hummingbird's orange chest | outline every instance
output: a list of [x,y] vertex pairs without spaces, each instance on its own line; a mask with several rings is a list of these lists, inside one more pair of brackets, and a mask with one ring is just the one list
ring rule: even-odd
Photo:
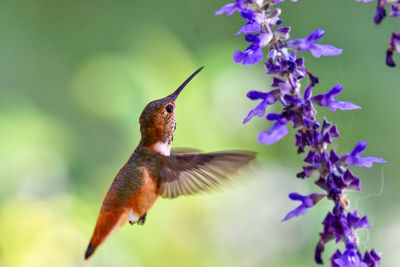
[[137,194],[133,194],[128,200],[128,207],[132,209],[135,214],[139,215],[139,217],[143,216],[152,206],[159,196],[157,192],[158,186],[157,180],[154,178],[145,166],[143,166],[140,168],[143,174],[142,177],[142,186]]

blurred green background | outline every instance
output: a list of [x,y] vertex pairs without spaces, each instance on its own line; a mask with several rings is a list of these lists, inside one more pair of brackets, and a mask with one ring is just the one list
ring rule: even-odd
[[[5,0],[0,3],[0,266],[309,266],[313,266],[313,251],[322,227],[321,222],[332,203],[325,201],[309,211],[307,215],[284,223],[279,222],[297,204],[287,199],[287,193],[295,191],[305,195],[318,190],[311,181],[299,180],[294,177],[300,169],[303,156],[295,153],[293,131],[280,143],[270,146],[259,145],[255,140],[258,132],[270,126],[264,119],[255,118],[244,126],[241,121],[255,104],[245,97],[248,90],[268,90],[269,80],[260,64],[248,67],[233,64],[232,51],[244,49],[247,45],[242,37],[232,35],[244,24],[237,13],[233,17],[214,16],[215,11],[228,1],[197,1],[100,1]],[[372,230],[359,232],[363,250],[374,248],[383,254],[383,266],[396,266],[400,237],[400,204],[397,191],[400,185],[399,124],[400,68],[390,69],[383,64],[390,33],[397,30],[399,22],[388,18],[377,28],[372,21],[376,3],[362,4],[346,0],[332,1],[310,0],[282,3],[284,25],[292,25],[292,38],[304,37],[317,28],[324,28],[328,34],[321,41],[344,49],[342,56],[316,59],[305,54],[307,67],[322,80],[315,93],[325,92],[336,83],[343,83],[344,90],[339,99],[351,101],[361,106],[362,110],[332,113],[323,111],[318,113],[338,125],[341,136],[333,146],[341,153],[348,153],[360,139],[370,143],[364,155],[383,156],[389,163],[368,169],[353,169],[362,180],[363,190],[349,194],[352,208],[370,216]],[[259,167],[254,170],[246,182],[220,193],[158,201],[149,213],[144,227],[126,225],[102,245],[87,263],[82,260],[104,196],[115,174],[125,162],[139,141],[138,117],[147,102],[170,94],[190,74],[202,64],[206,68],[183,92],[177,102],[177,128],[174,146],[199,148],[205,151],[232,149],[247,149],[259,152]],[[326,263],[336,245],[332,242],[324,255]]]

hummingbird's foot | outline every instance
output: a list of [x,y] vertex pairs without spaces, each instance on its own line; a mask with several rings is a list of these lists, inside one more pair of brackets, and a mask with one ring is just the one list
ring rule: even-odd
[[142,216],[141,216],[137,222],[138,225],[144,225],[146,219],[147,213],[146,213]]

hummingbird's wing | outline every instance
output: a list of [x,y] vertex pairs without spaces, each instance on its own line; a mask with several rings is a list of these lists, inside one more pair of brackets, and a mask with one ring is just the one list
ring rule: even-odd
[[201,153],[173,154],[165,158],[160,171],[160,176],[158,193],[161,197],[168,198],[175,198],[181,195],[189,195],[197,193],[201,191],[208,191],[211,189],[215,189],[229,181],[229,176],[235,172],[240,168],[246,165],[255,158],[255,153],[247,151],[223,151],[225,152],[205,153]]
[[171,148],[171,150],[170,154],[173,156],[185,154],[194,153],[200,153],[200,150],[192,148],[180,147],[176,148]]

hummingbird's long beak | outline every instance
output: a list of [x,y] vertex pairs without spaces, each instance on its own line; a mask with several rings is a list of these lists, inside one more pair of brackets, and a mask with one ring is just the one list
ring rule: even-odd
[[205,66],[202,66],[194,72],[191,76],[187,78],[177,90],[167,97],[170,98],[174,101],[175,101],[178,96],[185,86],[201,71],[204,67]]

